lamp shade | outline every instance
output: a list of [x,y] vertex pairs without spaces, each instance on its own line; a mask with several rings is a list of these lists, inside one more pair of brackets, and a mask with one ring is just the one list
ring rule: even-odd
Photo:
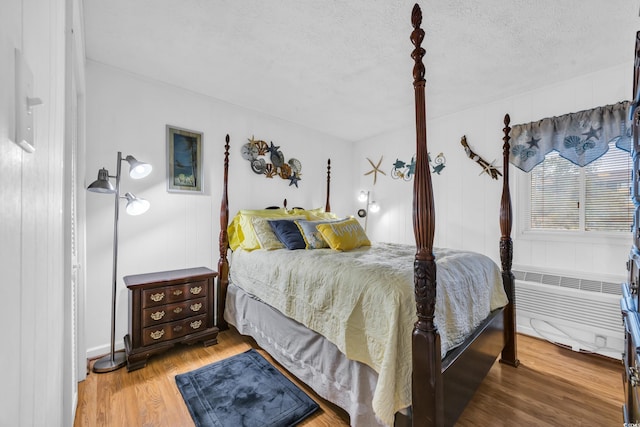
[[90,184],[87,188],[88,191],[99,193],[115,193],[115,189],[109,180],[109,173],[105,168],[101,168],[98,173],[98,177],[97,180]]
[[129,215],[136,216],[144,213],[150,208],[150,204],[147,200],[143,199],[137,197],[131,193],[127,192],[124,196],[127,200],[126,211]]
[[150,164],[139,161],[129,154],[125,159],[129,163],[130,167],[129,176],[134,179],[140,179],[145,177],[149,175],[152,170],[152,166]]

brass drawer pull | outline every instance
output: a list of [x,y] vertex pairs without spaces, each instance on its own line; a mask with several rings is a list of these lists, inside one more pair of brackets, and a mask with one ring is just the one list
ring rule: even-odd
[[177,314],[181,313],[182,309],[181,307],[177,307],[172,311]]
[[182,294],[183,292],[184,291],[177,289],[179,290],[174,290],[173,293],[174,296],[178,296]]
[[199,294],[202,290],[202,286],[198,286],[190,288],[190,293],[194,295],[195,295]]
[[178,332],[182,330],[182,326],[178,325],[176,326],[172,329],[176,332]]
[[195,303],[197,304],[192,304],[190,307],[191,310],[195,312],[199,311],[202,307],[202,303]]
[[192,329],[197,329],[201,326],[202,322],[202,320],[198,320],[198,321],[191,322],[190,325]]
[[163,330],[158,330],[160,331],[151,332],[150,335],[152,339],[157,340],[161,338],[164,335],[165,331]]
[[164,311],[161,311],[153,313],[149,316],[154,320],[156,320],[156,321],[161,319],[164,317],[165,313]]
[[150,299],[155,302],[157,302],[161,301],[164,297],[164,292],[160,293],[150,295]]

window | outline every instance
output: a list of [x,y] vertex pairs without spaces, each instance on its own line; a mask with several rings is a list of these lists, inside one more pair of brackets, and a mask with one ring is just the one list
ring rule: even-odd
[[526,208],[525,231],[561,231],[590,233],[597,232],[629,232],[631,228],[633,207],[630,196],[631,176],[631,158],[628,152],[616,148],[615,143],[611,141],[608,152],[598,159],[583,167],[579,167],[562,157],[555,151],[547,154],[543,162],[534,167],[527,176],[528,198]]

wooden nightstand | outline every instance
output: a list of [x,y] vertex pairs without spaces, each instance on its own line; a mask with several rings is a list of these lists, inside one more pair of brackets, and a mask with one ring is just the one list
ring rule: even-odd
[[165,351],[179,343],[191,344],[202,340],[205,346],[216,344],[219,329],[214,324],[215,291],[214,285],[217,273],[207,268],[200,267],[187,269],[126,276],[124,281],[129,291],[129,332],[124,338],[128,371],[145,367],[149,356]]

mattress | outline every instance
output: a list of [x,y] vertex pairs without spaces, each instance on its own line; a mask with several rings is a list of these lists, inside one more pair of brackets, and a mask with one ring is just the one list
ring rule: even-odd
[[[339,252],[326,249],[298,251],[279,250],[235,251],[231,257],[230,282],[302,325],[324,337],[349,359],[365,364],[378,374],[371,405],[377,417],[386,424],[392,424],[395,412],[411,404],[411,332],[416,319],[413,289],[413,266],[415,246],[379,243],[371,246],[347,252]],[[435,321],[441,336],[442,355],[459,344],[495,309],[507,304],[507,297],[503,290],[500,269],[487,257],[473,252],[435,249],[438,282]]]
[[266,351],[292,374],[310,387],[323,398],[342,408],[349,414],[351,427],[382,427],[386,425],[376,417],[371,404],[378,376],[374,370],[366,365],[349,359],[333,344],[319,334],[294,321],[268,305],[231,283],[228,288],[224,317],[227,322],[235,327],[241,334],[251,336],[261,348]]

